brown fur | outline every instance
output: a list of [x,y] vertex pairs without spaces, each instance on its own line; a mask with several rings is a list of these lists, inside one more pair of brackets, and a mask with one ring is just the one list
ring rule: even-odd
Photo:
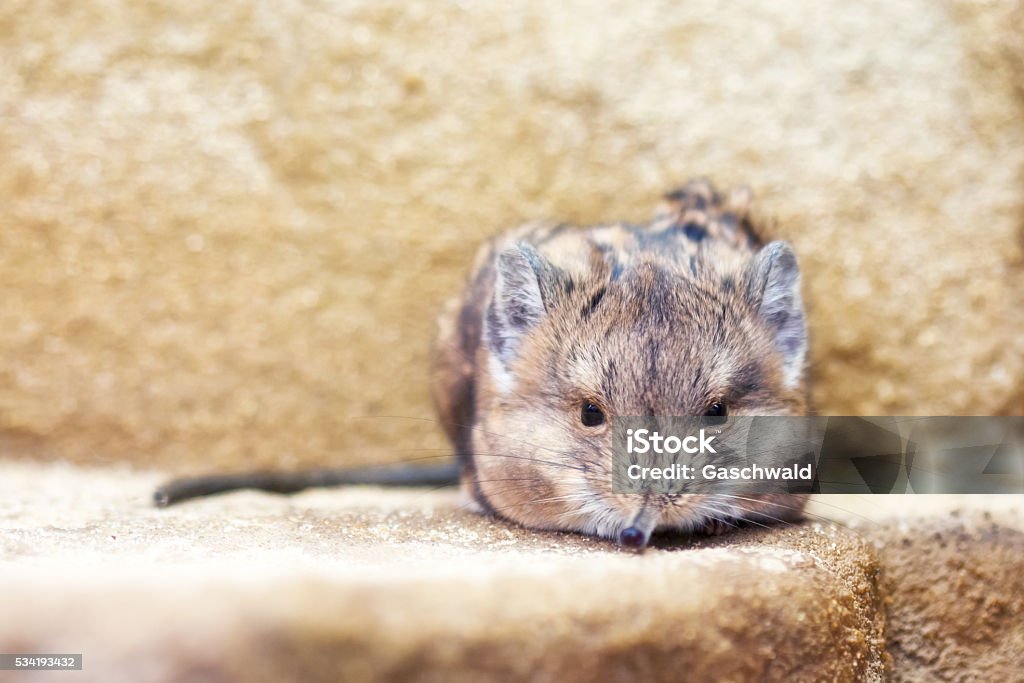
[[[484,509],[532,528],[573,530],[612,538],[628,526],[642,527],[645,535],[656,529],[718,532],[740,520],[767,521],[796,518],[803,504],[803,497],[716,499],[712,496],[658,496],[618,495],[611,493],[610,424],[589,428],[580,423],[580,405],[592,401],[608,415],[700,415],[715,401],[726,402],[730,415],[807,414],[805,373],[801,364],[796,380],[784,372],[780,342],[759,306],[766,274],[755,262],[765,242],[749,211],[750,193],[737,190],[723,197],[706,181],[695,181],[668,196],[651,223],[640,227],[621,224],[583,228],[546,224],[527,225],[495,238],[481,249],[463,296],[445,310],[436,349],[432,389],[440,418],[460,458],[463,490]],[[544,314],[516,343],[514,356],[504,362],[486,339],[489,316],[494,314],[499,258],[520,244],[541,257],[536,263]]]

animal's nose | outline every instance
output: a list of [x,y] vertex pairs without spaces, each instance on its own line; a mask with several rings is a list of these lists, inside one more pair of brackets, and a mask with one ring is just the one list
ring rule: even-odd
[[619,535],[618,543],[624,547],[635,549],[641,549],[646,545],[647,539],[646,534],[640,529],[635,526],[631,526],[622,530]]

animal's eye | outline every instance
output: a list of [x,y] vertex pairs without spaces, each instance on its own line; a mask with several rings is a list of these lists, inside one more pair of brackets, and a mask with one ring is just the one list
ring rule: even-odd
[[598,406],[590,402],[587,402],[582,405],[580,418],[583,425],[590,427],[595,427],[604,423],[605,419],[605,414]]
[[726,405],[720,401],[715,401],[708,406],[704,414],[705,417],[725,417],[728,412]]

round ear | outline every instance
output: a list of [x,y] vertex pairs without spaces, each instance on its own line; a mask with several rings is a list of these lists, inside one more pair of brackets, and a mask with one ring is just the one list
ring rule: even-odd
[[486,313],[484,323],[484,337],[489,349],[503,364],[507,364],[515,355],[523,338],[542,318],[546,311],[545,292],[549,289],[548,284],[556,275],[554,267],[541,256],[533,246],[520,241],[500,252],[496,259],[493,294]]
[[755,256],[748,268],[748,296],[773,334],[775,345],[783,359],[784,380],[789,389],[798,386],[803,373],[807,346],[807,334],[804,311],[800,291],[800,273],[796,257],[790,245],[782,241],[774,241],[763,247]]

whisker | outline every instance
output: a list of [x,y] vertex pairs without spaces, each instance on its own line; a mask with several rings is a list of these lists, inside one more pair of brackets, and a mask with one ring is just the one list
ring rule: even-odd
[[[804,506],[792,506],[772,501],[771,506],[797,511],[821,521],[830,522],[845,526],[842,522],[814,513],[808,512]],[[868,517],[836,505],[821,502],[818,495],[814,499],[814,503],[824,505],[856,516],[870,524],[875,524],[876,522]],[[755,502],[764,503],[764,501],[756,498],[745,497],[732,494],[716,494],[744,500],[750,502]]]
[[[735,508],[746,514],[753,515],[758,515],[779,524],[792,524],[792,521],[777,517],[769,514],[759,509],[745,507],[747,506],[733,504]],[[765,504],[757,499],[745,498],[738,496],[733,496],[726,494],[718,494],[726,497]],[[760,523],[756,520],[744,517],[742,521],[753,523],[768,529],[767,525]],[[796,509],[790,506],[783,506],[789,509]]]

